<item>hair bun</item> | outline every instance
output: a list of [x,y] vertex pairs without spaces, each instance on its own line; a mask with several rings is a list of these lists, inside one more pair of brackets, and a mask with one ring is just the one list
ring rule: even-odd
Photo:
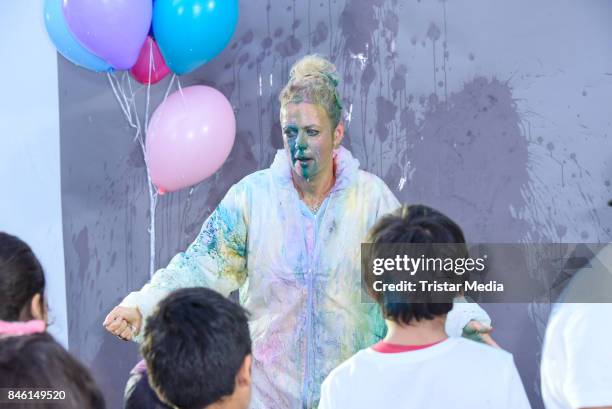
[[299,81],[308,77],[321,77],[325,78],[332,83],[335,88],[339,83],[339,77],[335,65],[329,61],[315,54],[313,55],[309,55],[304,57],[293,66],[290,73],[290,77],[291,81]]
[[308,55],[295,62],[290,71],[289,76],[289,81],[282,90],[279,96],[281,107],[289,103],[309,103],[321,106],[326,110],[331,122],[332,128],[335,129],[342,118],[342,105],[340,96],[337,87],[339,83],[339,78],[337,70],[334,64],[321,56],[315,54]]

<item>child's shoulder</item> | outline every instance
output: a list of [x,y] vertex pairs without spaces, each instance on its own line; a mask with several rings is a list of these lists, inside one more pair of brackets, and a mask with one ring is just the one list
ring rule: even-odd
[[326,380],[328,382],[339,378],[343,378],[351,376],[351,374],[355,374],[355,369],[361,367],[363,363],[365,357],[368,353],[368,348],[359,351],[343,362],[331,371]]
[[492,347],[488,345],[463,338],[457,337],[452,338],[455,343],[456,352],[466,359],[477,358],[479,361],[494,365],[513,363],[513,357],[511,353],[501,349]]

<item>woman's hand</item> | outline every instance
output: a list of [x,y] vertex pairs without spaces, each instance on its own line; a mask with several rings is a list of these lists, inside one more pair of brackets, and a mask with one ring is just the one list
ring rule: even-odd
[[496,348],[500,348],[498,344],[494,341],[490,334],[492,327],[487,326],[475,320],[472,320],[464,327],[463,332],[463,337],[470,339],[475,341],[484,343]]
[[142,320],[142,316],[138,308],[136,308],[117,306],[108,314],[103,323],[103,325],[109,332],[123,340],[132,340],[134,336],[138,334],[141,328]]

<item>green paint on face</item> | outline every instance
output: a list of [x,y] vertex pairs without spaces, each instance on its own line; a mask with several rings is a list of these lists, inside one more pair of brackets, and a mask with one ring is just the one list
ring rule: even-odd
[[302,177],[308,181],[310,181],[311,171],[310,173],[309,165],[307,164],[302,163],[301,166],[302,173]]
[[290,151],[292,167],[294,171],[308,181],[316,171],[316,158],[307,153],[309,145],[308,142],[309,135],[307,134],[312,130],[301,130],[295,125],[291,124],[284,127],[283,131],[287,139],[287,143],[289,147]]
[[309,103],[291,104],[284,105],[281,109],[281,121],[284,140],[294,175],[312,183],[322,171],[333,168],[333,137],[329,131],[329,119],[324,108]]

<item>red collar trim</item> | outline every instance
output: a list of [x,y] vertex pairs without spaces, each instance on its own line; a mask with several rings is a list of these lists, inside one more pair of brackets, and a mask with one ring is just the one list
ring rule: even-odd
[[429,344],[421,345],[405,345],[393,344],[381,341],[371,347],[374,351],[382,353],[397,353],[413,351],[424,349],[428,348],[437,344],[444,341],[440,341]]

